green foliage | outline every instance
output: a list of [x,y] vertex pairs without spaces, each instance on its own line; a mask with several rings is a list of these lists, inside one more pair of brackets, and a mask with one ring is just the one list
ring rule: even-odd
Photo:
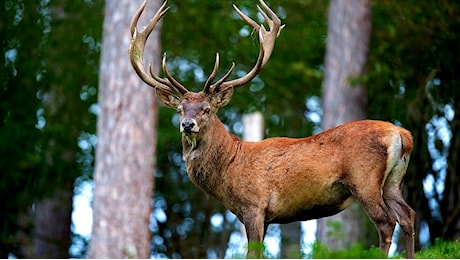
[[[448,240],[458,238],[460,232],[458,225],[460,214],[456,205],[460,203],[458,189],[459,184],[458,172],[460,117],[460,76],[458,72],[460,52],[460,36],[454,32],[460,27],[460,3],[456,1],[412,1],[382,1],[373,3],[373,28],[368,66],[369,71],[368,88],[369,105],[368,110],[368,117],[399,122],[413,133],[414,139],[414,149],[405,179],[405,188],[409,204],[416,210],[422,224],[428,225],[432,244],[435,237],[442,237]],[[440,192],[425,192],[422,181],[428,177],[438,180],[446,179],[444,191]],[[444,129],[451,137],[450,144],[445,144],[446,135],[442,135],[439,121],[445,125]],[[454,112],[449,117],[446,109]],[[427,129],[431,129],[431,133],[427,133]],[[431,134],[434,140],[429,140]],[[457,194],[452,196],[447,194]]]
[[451,241],[444,241],[441,239],[436,239],[435,244],[427,248],[423,248],[423,249],[416,253],[416,258],[423,259],[439,259],[444,258],[455,259],[459,259],[460,257],[460,242],[459,240]]
[[92,162],[87,159],[94,158],[91,144],[82,148],[77,145],[83,139],[81,134],[94,134],[96,115],[88,111],[90,106],[96,103],[96,92],[99,51],[98,44],[100,40],[102,25],[102,1],[30,1],[8,0],[1,3],[0,26],[0,33],[2,41],[2,54],[5,59],[0,68],[0,152],[2,156],[0,160],[1,175],[0,184],[0,196],[5,199],[2,205],[5,212],[0,219],[0,256],[8,257],[9,252],[19,257],[23,256],[20,251],[32,229],[27,218],[33,203],[53,195],[58,187],[71,187],[77,177],[81,175],[83,169],[91,168]]
[[327,236],[334,239],[340,240],[345,239],[346,235],[342,230],[342,224],[340,221],[336,221],[330,220],[331,221],[327,221],[326,226],[327,224],[328,230]]
[[314,242],[312,246],[312,252],[306,256],[306,258],[319,259],[363,259],[361,258],[370,259],[380,259],[385,258],[385,255],[381,252],[379,248],[373,247],[367,249],[361,244],[354,244],[351,248],[344,250],[338,250],[336,251],[332,250],[325,245],[318,242]]
[[263,256],[265,251],[265,247],[263,243],[262,242],[254,241],[250,241],[248,244],[247,249],[248,251],[247,258],[261,258],[261,256]]
[[[273,256],[263,242],[254,241],[250,241],[247,246],[247,254],[235,254],[231,255],[231,258],[236,259],[240,259],[244,258],[251,259],[255,259],[268,258],[266,259],[273,258],[278,258],[274,256]],[[300,251],[299,254],[293,257],[294,258],[299,258],[300,254]]]
[[[0,219],[0,256],[7,257],[8,251],[16,247],[12,234],[16,234],[19,228],[18,214],[26,209],[32,199],[30,195],[37,195],[37,185],[39,178],[40,157],[37,153],[36,148],[40,143],[40,131],[36,128],[39,104],[36,98],[36,82],[28,75],[35,75],[41,69],[37,63],[27,62],[33,59],[32,54],[38,55],[44,55],[39,48],[41,40],[43,25],[36,22],[40,16],[37,12],[25,12],[37,8],[36,4],[26,4],[22,11],[23,19],[19,19],[17,12],[20,5],[9,1],[10,5],[2,4],[1,27],[2,51],[5,55],[5,63],[1,65],[0,112],[0,151],[2,155],[0,159],[1,174],[0,185],[0,196],[4,198],[2,206],[5,212]],[[30,29],[29,39],[25,34],[17,35],[16,26]]]
[[[458,44],[458,37],[452,33],[460,23],[458,16],[459,10],[459,4],[454,1],[445,1],[441,4],[437,1],[386,1],[373,5],[373,29],[369,59],[369,100],[379,103],[368,106],[371,116],[384,117],[390,119],[405,120],[404,115],[408,116],[408,105],[418,94],[420,88],[424,89],[430,78],[430,73],[435,72],[434,78],[440,79],[443,83],[432,89],[433,99],[441,103],[448,103],[459,97],[459,92],[457,86],[459,82],[459,76],[454,71],[456,60],[451,58],[460,55]],[[390,100],[392,94],[394,98]],[[404,93],[400,92],[404,89]]]

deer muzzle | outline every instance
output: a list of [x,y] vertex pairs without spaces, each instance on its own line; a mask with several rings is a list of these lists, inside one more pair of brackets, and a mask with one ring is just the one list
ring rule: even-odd
[[186,118],[182,120],[180,124],[180,132],[183,133],[187,134],[198,133],[200,129],[195,119],[190,118]]

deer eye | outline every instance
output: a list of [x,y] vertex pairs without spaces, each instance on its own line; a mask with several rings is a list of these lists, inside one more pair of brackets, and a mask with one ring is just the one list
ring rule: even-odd
[[210,114],[211,110],[211,108],[209,107],[205,107],[204,110],[205,115],[206,114]]
[[180,114],[182,112],[183,108],[182,106],[178,106],[176,110],[178,114],[179,113]]

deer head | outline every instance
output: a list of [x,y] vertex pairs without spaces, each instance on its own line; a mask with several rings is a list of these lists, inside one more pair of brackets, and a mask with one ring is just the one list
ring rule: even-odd
[[163,56],[162,63],[162,68],[165,74],[165,78],[160,77],[154,73],[150,63],[149,68],[149,73],[146,72],[143,62],[143,56],[145,44],[147,39],[157,23],[169,9],[166,5],[166,0],[150,21],[146,28],[141,32],[137,30],[137,23],[146,5],[146,0],[142,5],[132,20],[131,27],[132,41],[129,49],[129,56],[133,67],[141,79],[156,90],[156,94],[160,101],[166,106],[177,110],[180,116],[180,131],[187,136],[196,136],[201,130],[207,126],[209,120],[214,117],[218,109],[228,104],[233,94],[233,89],[244,85],[253,79],[267,62],[272,52],[275,41],[284,25],[281,25],[281,21],[271,9],[261,0],[260,1],[262,8],[258,6],[258,10],[262,15],[270,28],[267,31],[262,24],[260,25],[244,14],[234,5],[233,6],[236,11],[243,20],[254,28],[258,35],[260,46],[259,54],[256,62],[252,69],[244,76],[238,79],[228,80],[234,68],[235,62],[228,71],[221,79],[214,81],[219,67],[219,55],[217,52],[214,67],[205,83],[202,91],[196,93],[190,91],[175,79],[169,72],[166,65],[166,55]]

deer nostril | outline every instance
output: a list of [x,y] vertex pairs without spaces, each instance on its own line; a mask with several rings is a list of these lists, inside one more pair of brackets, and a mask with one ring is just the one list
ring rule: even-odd
[[194,125],[194,123],[192,122],[183,122],[182,124],[184,128],[192,128]]
[[195,124],[196,123],[192,120],[183,120],[181,124],[184,131],[189,132],[194,128]]

